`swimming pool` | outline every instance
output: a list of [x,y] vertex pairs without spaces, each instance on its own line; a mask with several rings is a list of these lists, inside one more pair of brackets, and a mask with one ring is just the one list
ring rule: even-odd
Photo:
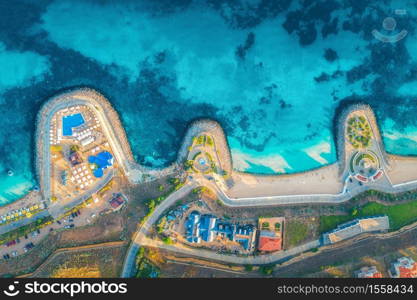
[[94,176],[97,178],[103,177],[104,172],[102,171],[108,167],[113,165],[113,158],[112,154],[106,151],[104,151],[95,156],[89,156],[88,161],[92,164],[96,164],[97,168],[93,171]]
[[63,134],[65,136],[72,136],[73,132],[72,133],[72,129],[81,125],[85,123],[84,119],[81,113],[76,113],[78,114],[68,115],[70,116],[65,116],[62,118]]

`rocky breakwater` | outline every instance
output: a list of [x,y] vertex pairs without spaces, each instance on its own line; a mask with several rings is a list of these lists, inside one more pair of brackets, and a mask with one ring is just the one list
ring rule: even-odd
[[52,119],[57,112],[66,108],[77,105],[85,105],[90,107],[97,115],[102,125],[117,160],[127,177],[130,178],[130,171],[135,164],[129,143],[124,129],[120,121],[118,114],[106,98],[96,91],[88,88],[76,88],[78,89],[69,90],[53,97],[46,101],[37,115],[35,138],[36,144],[35,160],[36,164],[36,177],[38,181],[43,195],[45,199],[50,199],[50,151],[49,132]]
[[365,115],[368,121],[372,131],[373,137],[373,142],[377,143],[382,155],[387,166],[388,164],[388,160],[377,123],[375,115],[371,107],[367,104],[361,103],[356,104],[352,104],[342,109],[340,113],[336,116],[337,120],[335,136],[335,142],[337,150],[337,158],[339,166],[339,175],[342,176],[345,172],[349,162],[347,161],[348,157],[347,158],[346,148],[348,141],[346,140],[347,122],[350,116],[355,113],[359,113]]

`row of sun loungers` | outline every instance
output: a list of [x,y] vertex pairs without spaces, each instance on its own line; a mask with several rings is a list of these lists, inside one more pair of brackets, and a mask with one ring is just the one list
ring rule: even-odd
[[73,168],[72,172],[73,176],[70,179],[73,183],[77,185],[82,189],[89,186],[90,185],[94,182],[91,175],[89,171],[85,165],[81,167],[77,167]]
[[16,218],[26,215],[31,212],[37,210],[41,208],[40,205],[32,205],[32,206],[24,208],[16,209],[18,210],[13,210],[4,215],[0,216],[0,224],[9,221],[11,221]]

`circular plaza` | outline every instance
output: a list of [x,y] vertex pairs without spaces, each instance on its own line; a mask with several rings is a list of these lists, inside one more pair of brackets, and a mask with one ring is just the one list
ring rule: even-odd
[[357,152],[351,157],[350,164],[350,172],[353,177],[362,182],[366,182],[373,181],[377,180],[382,174],[382,170],[380,165],[380,161],[377,154],[370,150],[365,151],[361,151]]

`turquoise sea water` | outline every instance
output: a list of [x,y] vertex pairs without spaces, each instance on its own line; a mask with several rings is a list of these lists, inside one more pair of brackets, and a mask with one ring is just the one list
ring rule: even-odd
[[[399,154],[417,154],[417,108],[415,100],[417,93],[417,58],[416,9],[411,1],[396,1],[386,4],[376,2],[372,5],[349,1],[270,1],[266,0],[236,1],[221,0],[193,1],[125,1],[121,2],[87,1],[22,1],[12,2],[0,1],[0,86],[0,111],[3,117],[0,129],[0,204],[12,201],[24,194],[35,184],[33,172],[33,137],[35,116],[41,104],[50,96],[66,88],[85,85],[95,88],[108,97],[120,114],[135,156],[142,163],[156,167],[165,166],[174,160],[180,143],[189,122],[197,118],[206,117],[219,121],[226,131],[236,169],[257,173],[300,172],[335,162],[336,156],[332,132],[332,123],[336,107],[351,100],[369,102],[375,110],[381,125],[387,150]],[[402,28],[408,31],[407,37],[396,43],[381,43],[370,34],[374,28],[387,35],[396,35]],[[397,22],[397,28],[390,32],[381,27],[386,16],[393,16]],[[14,170],[14,176],[6,176],[9,169]]]

